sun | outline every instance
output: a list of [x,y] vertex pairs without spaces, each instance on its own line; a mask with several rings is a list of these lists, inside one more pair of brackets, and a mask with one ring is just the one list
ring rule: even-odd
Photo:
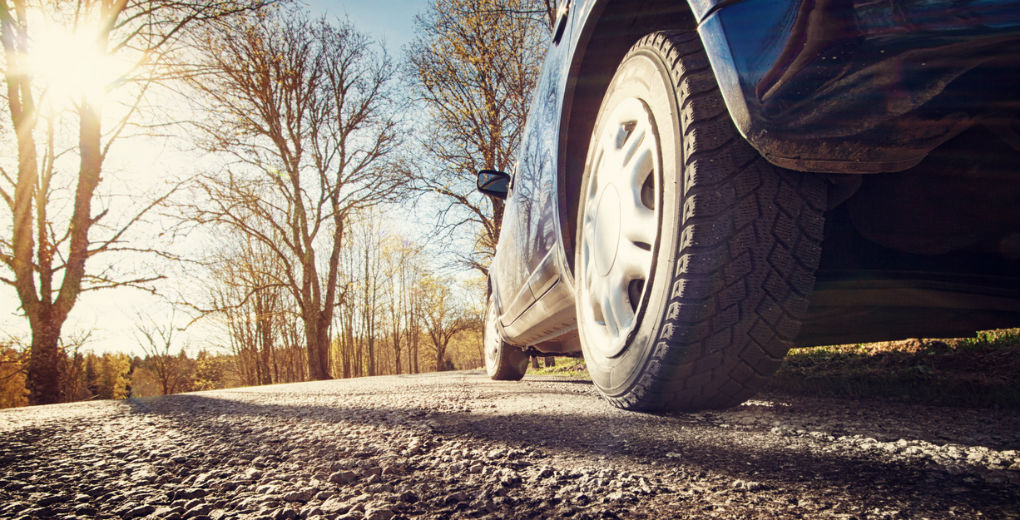
[[112,86],[129,71],[130,66],[117,58],[106,53],[105,45],[100,44],[99,24],[80,21],[73,25],[66,25],[40,13],[30,17],[30,31],[31,39],[26,58],[26,66],[36,86],[43,90],[46,103],[55,106],[64,106],[68,104],[86,102],[93,104],[101,104]]

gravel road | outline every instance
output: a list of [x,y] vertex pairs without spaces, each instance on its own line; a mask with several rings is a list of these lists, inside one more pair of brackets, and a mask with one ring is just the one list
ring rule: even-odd
[[658,417],[620,411],[603,402],[589,383],[531,376],[521,383],[493,382],[477,371],[268,386],[196,393],[149,399],[80,403],[0,411],[0,518],[268,518],[635,518],[1020,518],[1020,419],[1017,412],[922,406],[884,401],[844,400],[768,394],[726,411]]

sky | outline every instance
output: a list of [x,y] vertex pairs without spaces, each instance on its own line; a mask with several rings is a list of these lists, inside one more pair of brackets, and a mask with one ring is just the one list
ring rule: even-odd
[[429,4],[431,0],[311,0],[309,4],[312,11],[330,16],[347,16],[360,31],[384,42],[390,54],[398,57],[403,46],[410,42],[414,35],[414,17],[423,11]]
[[[85,347],[94,352],[123,352],[133,355],[144,355],[137,340],[136,325],[139,314],[161,320],[169,319],[171,308],[165,300],[134,289],[115,289],[82,294],[63,329],[64,339],[89,331],[93,331]],[[312,13],[332,16],[347,17],[358,30],[384,45],[394,61],[402,59],[402,49],[414,36],[414,17],[426,9],[431,0],[297,0],[308,6]],[[169,145],[158,143],[132,143],[146,152],[134,152],[135,157],[145,155],[145,166],[134,164],[128,159],[119,164],[114,160],[108,161],[103,184],[114,184],[113,191],[124,192],[137,177],[130,174],[141,170],[146,178],[171,178],[181,175],[195,159]],[[19,303],[12,287],[0,283],[0,342],[12,336],[27,342],[30,338],[27,322],[19,310]],[[189,353],[193,355],[201,348],[215,347],[212,339],[219,335],[213,324],[200,322],[177,336],[190,345]],[[177,326],[184,325],[189,319],[182,311],[176,314]],[[127,177],[118,183],[117,169]],[[114,150],[111,159],[118,155]]]

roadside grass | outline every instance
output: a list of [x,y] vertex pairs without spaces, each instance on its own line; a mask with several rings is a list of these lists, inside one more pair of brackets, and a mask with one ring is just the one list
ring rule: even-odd
[[558,357],[555,360],[555,365],[551,367],[542,367],[538,369],[529,368],[527,374],[541,376],[554,376],[575,379],[591,380],[587,370],[583,358]]
[[1020,408],[1020,329],[1000,329],[980,332],[973,338],[919,339],[863,344],[840,345],[792,349],[767,388],[773,391],[810,395],[857,398],[884,398],[939,405]]
[[[766,387],[769,391],[817,396],[852,398],[878,398],[937,405],[994,408],[1020,408],[1020,329],[1001,329],[978,332],[974,338],[917,339],[861,344],[839,345],[792,349]],[[527,374],[590,380],[582,358],[556,358],[555,366],[529,370]]]

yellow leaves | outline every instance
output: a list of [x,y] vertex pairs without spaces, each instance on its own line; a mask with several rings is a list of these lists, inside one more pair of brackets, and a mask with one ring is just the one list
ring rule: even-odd
[[0,349],[0,408],[24,406],[28,405],[28,393],[25,383],[25,374],[27,358],[20,352],[9,346],[3,345]]
[[129,381],[130,359],[127,355],[120,353],[112,354],[108,353],[99,358],[97,377],[98,397],[109,399],[124,399],[128,397],[127,385]]

